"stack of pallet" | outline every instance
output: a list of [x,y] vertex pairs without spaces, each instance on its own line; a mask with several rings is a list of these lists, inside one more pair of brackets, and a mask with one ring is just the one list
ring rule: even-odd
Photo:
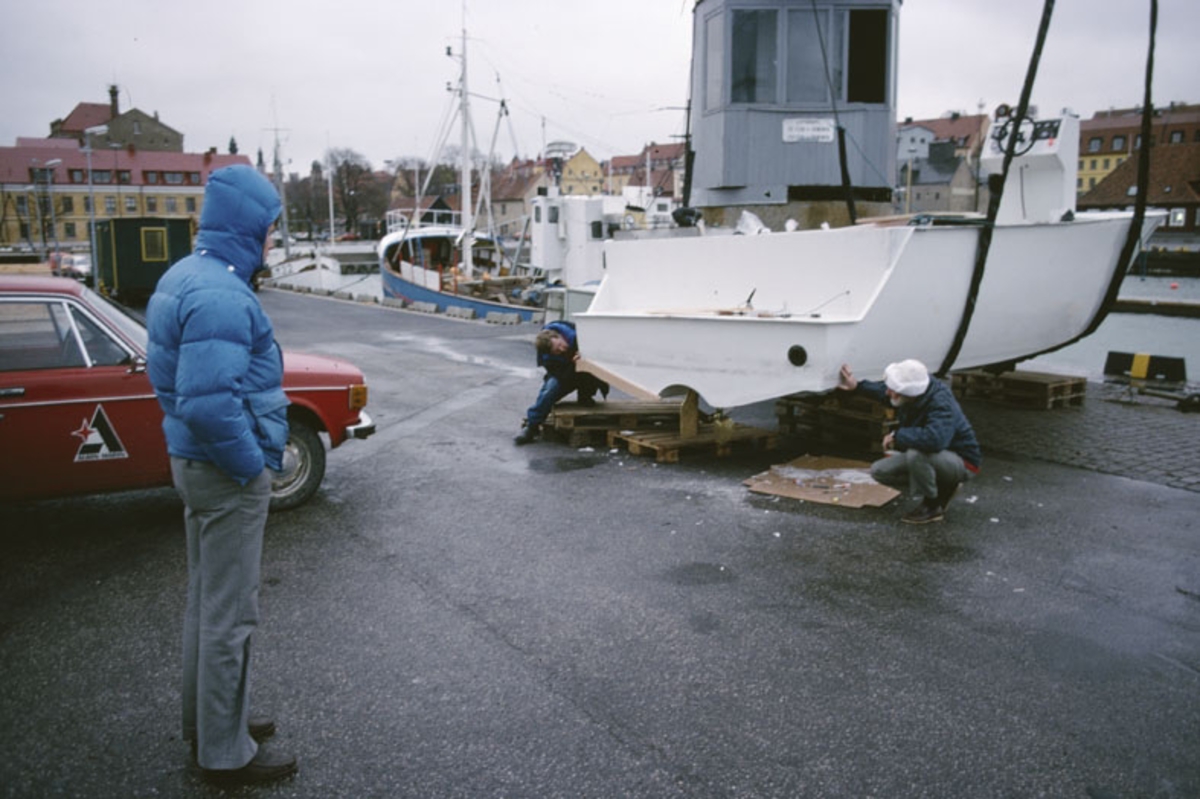
[[608,448],[624,445],[632,455],[654,455],[657,462],[677,463],[681,452],[689,451],[721,457],[731,454],[735,447],[744,446],[773,450],[777,438],[775,433],[726,420],[705,421],[701,419],[695,394],[690,392],[686,397],[677,399],[613,401],[584,406],[577,403],[558,403],[547,421],[547,428],[566,438],[571,447],[597,443],[600,437]]
[[842,391],[835,391],[824,395],[792,395],[776,400],[776,413],[781,430],[787,434],[801,436],[839,450],[882,454],[882,438],[896,426],[895,409],[860,395]]
[[980,369],[952,373],[952,389],[958,398],[978,398],[1012,407],[1036,409],[1046,409],[1082,405],[1086,394],[1086,378],[1028,371],[1010,371],[995,375]]

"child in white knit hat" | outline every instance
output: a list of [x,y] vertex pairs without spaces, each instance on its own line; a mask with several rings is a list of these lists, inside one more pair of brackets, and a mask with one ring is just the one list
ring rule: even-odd
[[974,432],[951,391],[943,382],[931,378],[925,365],[917,360],[909,359],[890,364],[885,368],[883,381],[857,380],[848,365],[841,366],[838,389],[859,392],[880,401],[889,401],[897,410],[898,427],[884,437],[882,443],[886,456],[872,464],[871,473],[876,481],[921,497],[920,503],[901,518],[904,523],[921,524],[943,520],[946,506],[961,484],[979,472],[982,458],[980,448]]

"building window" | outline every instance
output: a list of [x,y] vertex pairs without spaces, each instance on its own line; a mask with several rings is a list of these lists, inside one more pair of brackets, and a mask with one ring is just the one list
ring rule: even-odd
[[1177,130],[1170,133],[1169,142],[1173,144],[1180,143],[1184,142],[1184,132],[1181,130]]
[[166,212],[170,214],[175,214],[177,211],[177,199],[174,197],[167,197],[165,201]]
[[147,196],[145,199],[146,213],[152,214],[157,212],[157,197],[153,196]]
[[116,197],[112,196],[105,196],[105,212],[111,216],[116,213],[117,207]]
[[1096,184],[1096,178],[1093,177],[1088,179],[1088,185],[1089,189],[1094,188]]
[[112,172],[109,170],[93,170],[92,175],[92,182],[96,184],[108,184],[112,183]]
[[61,213],[68,214],[74,213],[73,196],[65,196],[61,198]]
[[1090,159],[1089,165],[1089,169],[1093,171],[1097,169],[1097,159]]
[[76,224],[73,222],[64,222],[64,237],[68,239],[76,239]]
[[193,197],[186,197],[185,200],[185,208],[188,213],[195,213],[196,209],[196,199]]
[[1103,141],[1102,137],[1092,137],[1088,143],[1088,152],[1093,153],[1101,151]]
[[1108,158],[1104,158],[1103,161],[1103,169],[1107,171],[1110,167],[1110,159]]
[[1118,134],[1113,136],[1112,143],[1112,151],[1124,151],[1126,146],[1126,136]]
[[184,177],[182,172],[166,172],[163,174],[165,183],[172,185],[182,185],[184,181]]
[[1186,210],[1181,208],[1171,209],[1169,211],[1168,225],[1172,227],[1183,227],[1186,223]]
[[776,102],[777,39],[777,14],[775,10],[734,10],[732,17],[731,78],[731,103],[745,103]]
[[156,185],[159,181],[159,173],[152,171],[143,172],[143,178],[144,182],[150,185]]
[[137,197],[132,195],[125,195],[125,211],[131,213],[137,213]]
[[130,185],[132,181],[131,176],[131,172],[128,170],[120,170],[118,173],[118,183],[124,185]]
[[89,214],[92,213],[92,201],[90,196],[84,196],[84,212]]
[[200,172],[189,172],[189,182],[193,185],[200,185],[201,181]]
[[1141,134],[1137,134],[1134,141],[1134,149],[1141,149],[1142,143],[1142,138]]
[[84,183],[86,179],[85,171],[81,169],[73,169],[69,171],[70,179],[72,183]]
[[16,198],[17,211],[20,216],[28,216],[29,212],[29,207],[28,198],[24,195],[18,195]]
[[1083,188],[1083,178],[1077,178],[1077,191],[1081,191]]

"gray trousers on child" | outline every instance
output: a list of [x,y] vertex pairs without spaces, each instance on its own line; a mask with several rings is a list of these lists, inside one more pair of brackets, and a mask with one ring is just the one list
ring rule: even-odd
[[901,452],[897,452],[874,462],[871,466],[871,475],[879,483],[932,500],[938,496],[939,488],[962,483],[972,477],[960,455],[948,450],[932,453],[911,449]]
[[208,769],[237,769],[247,764],[257,752],[257,745],[248,734],[250,639],[258,620],[258,601],[263,534],[269,510],[271,478],[267,469],[243,487],[211,463],[171,457],[173,481],[184,502],[188,572],[187,600],[183,629],[183,739],[196,741],[199,766]]

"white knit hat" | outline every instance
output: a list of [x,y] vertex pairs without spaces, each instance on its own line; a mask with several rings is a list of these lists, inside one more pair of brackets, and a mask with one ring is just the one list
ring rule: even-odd
[[888,365],[885,370],[884,377],[886,386],[893,391],[903,396],[914,397],[922,395],[928,387],[930,380],[927,368],[924,364],[916,360],[910,359]]

